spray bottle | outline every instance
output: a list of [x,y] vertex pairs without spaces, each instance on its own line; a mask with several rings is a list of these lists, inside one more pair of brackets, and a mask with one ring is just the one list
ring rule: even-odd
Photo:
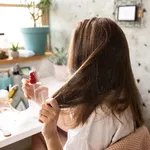
[[[41,84],[41,82],[38,82],[38,80],[37,75],[35,71],[30,71],[29,76],[29,81],[30,83],[33,87],[33,93],[34,91],[33,99],[36,104],[34,107],[37,107],[35,109],[39,110],[38,101],[37,102],[36,91],[35,93],[36,88],[38,88]],[[40,94],[41,102],[41,104],[45,101],[42,91]],[[39,120],[39,122],[43,123],[42,122],[42,121]],[[29,102],[30,107],[31,105],[31,103]],[[38,113],[37,110],[36,112]]]
[[[30,71],[29,78],[30,84],[34,85],[33,86],[34,94],[33,98],[36,103],[37,103],[37,101],[35,91],[37,87],[41,85],[40,81],[39,83],[38,80],[38,79],[35,71]],[[41,92],[40,95],[41,100],[41,104],[45,102],[44,95],[45,94]],[[43,123],[40,119],[39,122]]]
[[29,81],[30,83],[33,87],[33,93],[34,91],[33,100],[36,102],[37,101],[35,91],[37,87],[41,85],[40,81],[39,83],[37,77],[36,72],[32,70],[31,72],[30,70],[29,77]]

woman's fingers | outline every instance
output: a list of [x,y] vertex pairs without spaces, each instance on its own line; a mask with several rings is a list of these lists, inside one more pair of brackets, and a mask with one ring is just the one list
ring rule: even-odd
[[[48,106],[48,104],[44,104],[43,103],[42,108],[39,113],[39,121],[41,122],[42,121],[42,123],[46,123],[47,120],[56,120],[57,112],[56,114],[52,107]],[[41,120],[41,116],[42,116],[46,117],[44,118],[45,120]]]
[[60,110],[59,106],[56,100],[57,99],[51,98],[50,98],[46,100],[46,103],[51,105],[49,106],[51,106],[56,110],[59,112]]
[[22,88],[23,91],[27,93],[32,91],[32,90],[31,86],[27,85],[23,85]]
[[24,79],[23,77],[22,82],[24,84],[29,83],[31,82],[27,79]]
[[23,83],[22,89],[24,92],[25,97],[28,99],[32,99],[33,97],[33,88],[30,84],[28,79],[22,79],[22,83]]
[[22,87],[22,89],[24,92],[25,97],[30,98],[34,97],[33,96],[33,90],[29,89],[31,88]]
[[[43,116],[47,118],[48,122],[49,122],[53,121],[51,122],[59,120],[58,119],[58,118],[60,110],[56,100],[54,99],[50,100],[49,98],[49,102],[47,99],[47,102],[43,104],[42,103],[42,108],[39,113],[39,117],[40,115],[39,119],[40,121],[40,117]],[[45,121],[41,120],[44,124],[46,120]]]
[[47,110],[41,109],[39,113],[39,114],[44,116],[48,118],[50,114]]
[[[22,82],[25,87],[31,87],[29,88],[33,87],[32,88],[34,87],[31,85],[29,80],[27,79],[22,79]],[[37,85],[35,85],[35,89],[39,87],[41,85],[39,84]]]
[[30,91],[31,92],[32,91],[32,87],[28,85],[23,85],[22,88],[24,91]]
[[39,121],[43,123],[46,123],[47,121],[47,117],[43,116],[44,115],[39,114]]
[[44,103],[43,105],[42,103],[42,109],[43,109],[49,112],[50,113],[52,113],[54,111],[52,107],[48,104]]
[[39,114],[39,122],[44,123],[43,126],[42,130],[42,134],[43,134],[45,138],[50,139],[48,138],[52,138],[53,134],[53,133],[57,133],[57,123],[59,115],[59,108],[57,103],[56,100],[52,99],[53,100],[48,99],[46,103],[42,105],[42,108]]

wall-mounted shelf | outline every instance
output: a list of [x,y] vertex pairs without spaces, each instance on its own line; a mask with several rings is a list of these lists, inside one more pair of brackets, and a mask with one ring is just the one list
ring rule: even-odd
[[29,62],[29,61],[40,60],[44,59],[46,56],[45,55],[41,55],[39,56],[34,56],[26,58],[16,58],[14,59],[10,57],[11,58],[5,59],[1,59],[0,61],[0,65],[8,65],[16,63]]

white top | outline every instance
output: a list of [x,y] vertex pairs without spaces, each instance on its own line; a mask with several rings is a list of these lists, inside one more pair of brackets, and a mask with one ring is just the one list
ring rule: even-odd
[[131,113],[129,110],[129,109],[124,112],[123,115],[117,116],[117,118],[112,115],[106,115],[100,108],[95,111],[97,112],[94,111],[89,118],[87,123],[74,129],[68,131],[68,139],[64,147],[64,150],[102,150],[106,148],[111,144],[115,143],[116,142],[120,139],[124,137],[134,131],[134,127],[131,115]]

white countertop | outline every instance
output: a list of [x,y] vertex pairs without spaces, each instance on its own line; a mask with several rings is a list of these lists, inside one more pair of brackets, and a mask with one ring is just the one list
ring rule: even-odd
[[[10,131],[12,135],[8,137],[4,137],[1,131],[0,132],[0,148],[4,147],[8,145],[16,142],[31,136],[40,132],[41,130],[42,124],[38,122],[37,115],[39,114],[35,113],[32,113],[36,111],[34,109],[33,111],[33,106],[28,109],[24,111],[20,112],[7,112],[0,113],[0,128],[6,128],[4,129]],[[49,92],[50,96],[52,94],[64,84],[64,82],[60,81],[55,80],[57,79],[51,78],[45,78],[41,80],[43,84],[49,87]]]
[[11,132],[11,136],[7,137],[4,137],[2,133],[1,131],[0,133],[0,148],[4,147],[8,145],[16,142],[23,139],[33,135],[40,132],[41,130],[42,125],[38,121],[37,117],[33,116],[31,116],[31,111],[27,110],[23,112],[5,112],[1,114],[0,115],[0,128],[4,129],[10,132]]

